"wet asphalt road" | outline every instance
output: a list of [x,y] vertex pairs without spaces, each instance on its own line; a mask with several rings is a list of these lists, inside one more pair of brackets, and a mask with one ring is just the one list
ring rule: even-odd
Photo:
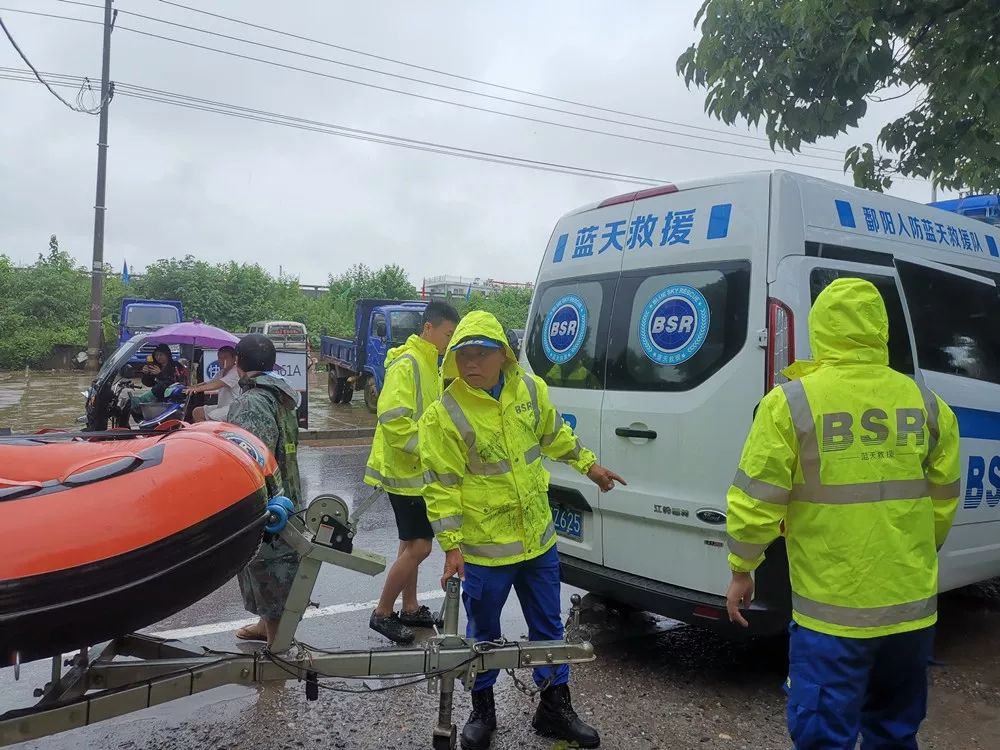
[[[603,731],[603,748],[645,750],[655,748],[788,748],[784,724],[785,644],[781,638],[729,644],[700,629],[634,616],[593,628],[599,660],[574,669],[574,702],[581,714]],[[436,710],[436,697],[417,687],[361,696],[322,691],[317,702],[307,702],[299,684],[273,683],[258,689],[224,688],[79,730],[16,746],[41,750],[88,748],[190,750],[205,748],[392,748],[428,748]],[[992,583],[943,597],[929,712],[921,737],[924,748],[1000,748],[1000,719],[995,708],[1000,702],[1000,585]],[[305,620],[297,633],[301,640],[322,647],[358,649],[390,645],[367,628],[367,619],[383,580],[325,566],[312,597],[323,607],[335,606],[338,613]],[[148,629],[152,632],[198,632],[188,641],[220,650],[236,648],[231,624],[247,617],[234,582],[192,607]],[[355,502],[367,491],[360,482],[367,451],[366,446],[302,447],[301,462],[308,495],[331,491]],[[513,689],[510,679],[502,675],[497,690],[500,727],[493,748],[525,750],[559,747],[530,731],[533,701]],[[394,521],[384,496],[363,518],[357,546],[392,558],[396,545]],[[12,670],[0,670],[0,712],[31,703],[31,689],[47,680],[48,664],[26,665],[21,682],[14,684]],[[422,570],[420,589],[433,609],[441,604],[437,583],[443,555],[436,549]],[[527,632],[513,595],[503,616],[504,634],[513,639]],[[458,692],[454,719],[460,727],[468,713],[468,694]],[[570,591],[562,592],[566,609]]]

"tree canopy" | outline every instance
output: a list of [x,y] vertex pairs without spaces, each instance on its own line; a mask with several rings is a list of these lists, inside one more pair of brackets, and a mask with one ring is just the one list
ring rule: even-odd
[[794,152],[822,137],[848,132],[868,112],[869,104],[902,97],[914,90],[917,95],[913,109],[883,126],[875,142],[852,146],[845,155],[845,170],[852,169],[856,185],[879,190],[890,187],[894,174],[932,179],[942,187],[987,193],[1000,191],[1000,11],[998,0],[705,0],[694,21],[701,26],[701,40],[680,55],[676,67],[688,84],[707,89],[706,111],[729,125],[742,118],[757,127],[762,121],[771,146]]
[[[110,317],[119,311],[122,298],[179,299],[184,305],[186,319],[199,319],[238,333],[257,320],[282,319],[304,322],[315,346],[323,330],[332,335],[353,337],[355,301],[360,298],[417,299],[420,294],[401,267],[391,264],[375,270],[361,263],[329,278],[329,288],[318,294],[304,294],[296,278],[275,278],[257,264],[229,262],[212,264],[189,255],[181,259],[162,259],[150,264],[141,276],[133,276],[127,286],[110,266],[106,266],[103,305],[105,340],[112,343],[117,336]],[[76,264],[71,255],[60,249],[56,236],[52,236],[47,250],[29,267],[15,267],[7,256],[0,254],[0,332],[0,369],[19,368],[42,361],[57,344],[86,346],[89,311],[90,280],[85,268]],[[522,328],[530,305],[530,291],[514,289],[487,298],[475,293],[468,299],[450,300],[462,314],[471,309],[486,309],[496,314],[506,328]]]

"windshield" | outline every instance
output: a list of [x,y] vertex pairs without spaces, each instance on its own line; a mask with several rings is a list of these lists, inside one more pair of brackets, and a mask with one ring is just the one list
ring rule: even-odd
[[405,343],[409,336],[415,334],[419,334],[422,329],[422,311],[396,311],[390,313],[391,329],[391,339],[392,343],[397,345]]
[[125,325],[130,328],[153,328],[179,322],[179,314],[177,309],[171,306],[163,305],[130,305],[126,309]]
[[96,381],[103,382],[113,372],[117,371],[126,364],[131,356],[142,347],[146,340],[146,335],[137,335],[129,340],[118,348],[110,358],[106,359],[97,376]]

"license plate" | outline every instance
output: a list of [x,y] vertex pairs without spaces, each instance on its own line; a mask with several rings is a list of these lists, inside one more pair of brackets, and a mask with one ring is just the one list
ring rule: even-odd
[[580,511],[557,504],[550,504],[553,517],[553,524],[558,535],[579,541],[583,539],[583,516]]

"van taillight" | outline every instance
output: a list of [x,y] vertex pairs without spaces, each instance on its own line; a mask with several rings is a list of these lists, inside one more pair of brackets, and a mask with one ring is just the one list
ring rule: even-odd
[[766,385],[767,391],[789,380],[780,372],[795,361],[794,336],[794,316],[789,307],[779,300],[771,298],[768,302]]

